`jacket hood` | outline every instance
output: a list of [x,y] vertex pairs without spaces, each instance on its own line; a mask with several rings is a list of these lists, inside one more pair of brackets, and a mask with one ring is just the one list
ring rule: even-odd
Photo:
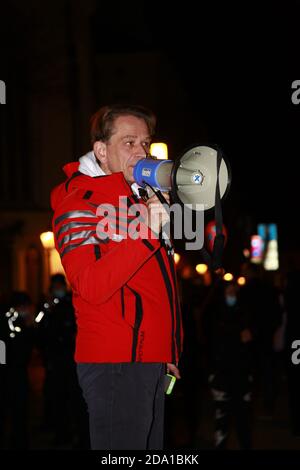
[[93,177],[100,176],[104,176],[105,174],[101,167],[99,165],[93,151],[90,151],[79,159],[79,171],[84,174]]
[[[61,183],[54,188],[51,192],[50,200],[51,206],[52,209],[55,210],[57,206],[64,198],[67,195],[66,182],[62,183]],[[79,164],[78,162],[72,162],[65,165],[64,164],[63,170],[65,173],[68,179],[78,170]]]
[[67,177],[65,181],[54,188],[51,193],[51,206],[54,212],[57,208],[67,196],[76,189],[103,193],[105,194],[110,193],[112,185],[118,185],[125,196],[133,193],[130,186],[126,181],[122,172],[92,177],[82,173],[79,170],[80,162],[72,162],[65,165],[63,169]]

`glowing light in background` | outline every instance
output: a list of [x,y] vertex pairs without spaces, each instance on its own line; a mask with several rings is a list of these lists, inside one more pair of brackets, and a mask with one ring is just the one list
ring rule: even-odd
[[174,260],[175,264],[178,264],[180,260],[181,256],[177,253],[174,253]]
[[181,272],[181,277],[184,279],[189,279],[193,278],[193,270],[191,266],[189,265],[185,265]]
[[40,239],[42,244],[45,249],[50,249],[54,248],[55,244],[54,243],[54,237],[53,232],[49,231],[48,232],[44,232],[40,234]]
[[237,280],[237,284],[241,286],[246,284],[246,278],[244,276],[240,276]]
[[205,264],[197,264],[195,268],[197,272],[197,273],[201,274],[205,274],[207,272],[208,268],[209,267]]
[[164,143],[152,143],[150,147],[150,153],[158,159],[168,159],[168,148],[166,144]]
[[262,261],[263,255],[264,243],[260,235],[252,235],[251,238],[251,262],[253,263],[260,264]]
[[61,273],[65,275],[65,272],[61,262],[60,256],[55,247],[54,236],[53,232],[49,231],[48,232],[44,232],[40,234],[41,242],[45,251],[47,255],[47,277],[52,274]]
[[279,269],[279,264],[278,247],[277,240],[269,240],[267,244],[266,254],[264,262],[264,268],[269,271],[271,270],[275,270]]
[[273,223],[268,225],[268,240],[267,244],[265,257],[264,262],[264,268],[269,271],[272,270],[278,270],[279,268],[279,263],[278,244],[277,225]]

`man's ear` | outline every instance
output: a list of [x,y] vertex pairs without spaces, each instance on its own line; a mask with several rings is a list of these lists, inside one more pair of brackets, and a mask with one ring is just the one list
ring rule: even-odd
[[96,157],[101,166],[103,165],[105,166],[107,162],[106,148],[106,144],[104,142],[100,141],[96,141],[93,146],[93,150]]

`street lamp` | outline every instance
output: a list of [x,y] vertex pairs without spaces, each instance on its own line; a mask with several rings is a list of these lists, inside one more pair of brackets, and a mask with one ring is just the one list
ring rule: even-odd
[[168,148],[166,144],[164,143],[152,143],[150,147],[150,154],[154,156],[158,159],[164,159],[162,160],[168,159]]
[[50,232],[45,232],[40,235],[40,238],[45,251],[47,252],[48,256],[48,274],[53,275],[51,274],[61,273],[65,275],[65,272],[63,267],[61,261],[59,254],[55,247],[54,236],[53,232],[48,231]]
[[44,292],[48,291],[48,286],[51,269],[50,268],[50,258],[51,252],[54,248],[54,237],[53,232],[49,231],[40,234],[40,239],[44,249],[44,266],[43,287]]
[[44,289],[47,290],[49,281],[49,276],[53,274],[60,273],[65,274],[64,268],[61,263],[60,257],[55,247],[54,236],[53,232],[49,231],[48,232],[44,232],[40,234],[40,239],[43,246],[45,255],[44,258],[45,262],[44,279]]
[[54,248],[55,247],[54,240],[54,236],[53,232],[49,231],[48,231],[40,234],[40,239],[43,246],[45,250],[49,250]]

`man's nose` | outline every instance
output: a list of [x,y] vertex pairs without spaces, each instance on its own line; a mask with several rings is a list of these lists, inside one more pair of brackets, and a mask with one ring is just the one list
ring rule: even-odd
[[140,144],[137,148],[135,153],[135,157],[138,162],[140,160],[146,158],[149,156],[149,152],[146,147],[142,144]]

